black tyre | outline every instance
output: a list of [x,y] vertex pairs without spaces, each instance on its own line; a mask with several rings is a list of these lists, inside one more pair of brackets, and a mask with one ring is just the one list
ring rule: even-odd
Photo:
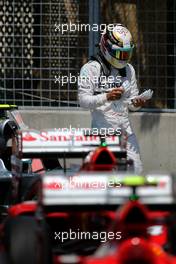
[[168,234],[168,250],[170,254],[171,252],[171,254],[176,256],[176,224],[175,226],[173,225],[169,227]]
[[49,246],[49,242],[46,229],[44,224],[39,224],[33,217],[23,216],[19,216],[13,219],[8,219],[5,224],[5,245],[7,253],[7,257],[9,264],[23,264],[21,263],[30,264],[48,264],[52,263],[51,260],[51,256]]

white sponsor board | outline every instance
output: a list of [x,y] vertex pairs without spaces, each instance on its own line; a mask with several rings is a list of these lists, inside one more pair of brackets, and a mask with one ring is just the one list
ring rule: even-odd
[[[41,131],[33,130],[25,130],[21,132],[22,144],[22,153],[36,153],[40,152],[44,153],[57,152],[76,152],[81,151],[85,152],[90,151],[100,145],[101,141],[100,136],[94,135],[85,135],[81,132],[77,132],[73,133],[69,132],[62,132],[58,129],[51,130],[45,130]],[[112,135],[106,138],[106,143],[111,149],[116,151],[121,150],[120,144],[120,140],[119,136]]]
[[[111,173],[108,172],[103,174],[93,173],[80,174],[80,175],[71,177],[57,176],[58,175],[52,176],[47,175],[43,177],[42,190],[43,204],[47,206],[54,205],[82,205],[86,204],[93,205],[119,205],[123,203],[129,199],[129,196],[133,194],[132,186],[129,186],[125,178],[128,177],[133,177],[133,175],[113,175],[112,171]],[[157,185],[155,186],[148,185],[144,186],[138,186],[136,190],[136,194],[140,196],[140,201],[145,204],[166,204],[173,203],[174,199],[172,185],[173,183],[171,175],[156,175],[157,181]],[[150,181],[152,176],[150,175],[145,178],[150,177]]]

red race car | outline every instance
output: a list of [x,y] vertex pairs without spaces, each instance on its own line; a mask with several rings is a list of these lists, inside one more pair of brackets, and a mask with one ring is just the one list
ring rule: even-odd
[[[133,170],[133,165],[132,161],[127,159],[126,144],[126,138],[124,134],[107,136],[106,138],[99,135],[85,134],[85,131],[68,132],[64,132],[59,129],[53,129],[38,131],[29,129],[20,131],[17,140],[14,145],[12,158],[11,160],[12,164],[13,188],[12,192],[18,196],[18,189],[21,179],[23,179],[24,168],[22,171],[22,164],[26,163],[26,174],[35,173],[43,174],[46,172],[54,173],[58,175],[73,175],[82,171],[122,171]],[[41,183],[37,175],[34,180],[32,185],[28,188],[28,192],[24,194],[24,200],[29,200],[34,199]],[[76,160],[77,163],[73,163],[73,159]]]
[[[77,263],[90,264],[102,264],[106,263],[117,264],[131,264],[135,263],[156,264],[172,264],[176,263],[176,241],[175,237],[176,225],[176,219],[174,214],[175,208],[175,197],[171,195],[172,191],[172,182],[174,187],[174,177],[161,175],[149,175],[146,177],[128,177],[122,181],[123,186],[131,186],[133,191],[129,198],[129,200],[118,210],[115,218],[109,230],[114,234],[120,229],[122,233],[121,241],[118,241],[109,239],[106,243],[100,246],[93,255],[87,257],[75,256],[77,259]],[[57,263],[64,263],[70,256],[61,256],[57,261]],[[146,186],[144,190],[142,186]],[[155,210],[160,209],[160,212]]]
[[175,185],[175,178],[170,175],[148,175],[144,177],[112,171],[90,172],[85,171],[74,177],[47,173],[41,176],[41,193],[38,201],[34,202],[26,202],[13,206],[9,210],[9,216],[1,228],[2,251],[10,263],[35,263],[117,263],[121,264],[138,263],[151,263],[155,264],[160,263],[176,263],[176,258],[173,256],[176,252],[175,233],[175,219],[173,211],[175,207],[175,195],[173,186]]

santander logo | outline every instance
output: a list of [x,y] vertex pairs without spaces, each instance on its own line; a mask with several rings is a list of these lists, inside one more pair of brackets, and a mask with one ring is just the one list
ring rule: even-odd
[[34,141],[35,141],[38,139],[29,133],[25,133],[27,134],[23,135],[22,140],[25,141],[31,141],[29,142]]
[[[33,132],[23,132],[22,137],[22,141],[27,143],[34,142],[46,142],[50,143],[59,142],[72,142],[73,145],[75,141],[76,142],[79,143],[79,142],[90,143],[94,143],[98,144],[100,143],[100,139],[99,136],[95,135],[92,135],[86,136],[83,134],[74,134],[76,135],[70,134],[65,134],[61,133],[44,131],[40,131],[39,133]],[[116,136],[112,135],[114,136],[110,136],[110,141],[114,143],[116,142]]]
[[32,132],[27,132],[23,133],[22,138],[23,141],[28,142],[40,141],[41,142],[69,142],[73,141],[80,142],[99,142],[99,136],[95,135],[97,136],[90,135],[92,136],[79,135],[65,134],[60,134],[56,132],[54,132],[56,133],[43,131],[43,132],[38,133]]

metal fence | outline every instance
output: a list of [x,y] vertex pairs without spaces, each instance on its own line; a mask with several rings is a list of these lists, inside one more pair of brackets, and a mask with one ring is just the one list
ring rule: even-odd
[[[72,83],[65,77],[73,76],[77,76],[81,65],[82,65],[87,57],[88,51],[88,35],[84,32],[76,30],[64,30],[68,24],[88,23],[88,1],[66,0],[11,0],[7,1],[0,1],[0,94],[1,102],[14,103],[23,106],[69,106],[77,104],[77,87],[72,79]],[[64,25],[61,32],[61,25]]]
[[[125,24],[131,30],[136,46],[133,58],[133,63],[135,67],[139,86],[141,91],[150,88],[154,90],[154,97],[147,107],[149,108],[176,109],[176,103],[176,2],[172,0],[100,0],[17,0],[5,0],[0,2],[0,93],[1,103],[13,103],[23,106],[38,106],[42,107],[67,106],[78,106],[76,77],[78,76],[80,67],[86,62],[90,53],[94,50],[93,46],[97,36],[96,32],[92,33],[87,30],[81,30],[78,25],[88,24],[98,20],[98,15],[100,15],[100,23],[105,24],[119,22]],[[100,6],[100,10],[98,10],[98,1]],[[93,6],[96,2],[97,7]],[[77,25],[75,29],[73,25]]]

